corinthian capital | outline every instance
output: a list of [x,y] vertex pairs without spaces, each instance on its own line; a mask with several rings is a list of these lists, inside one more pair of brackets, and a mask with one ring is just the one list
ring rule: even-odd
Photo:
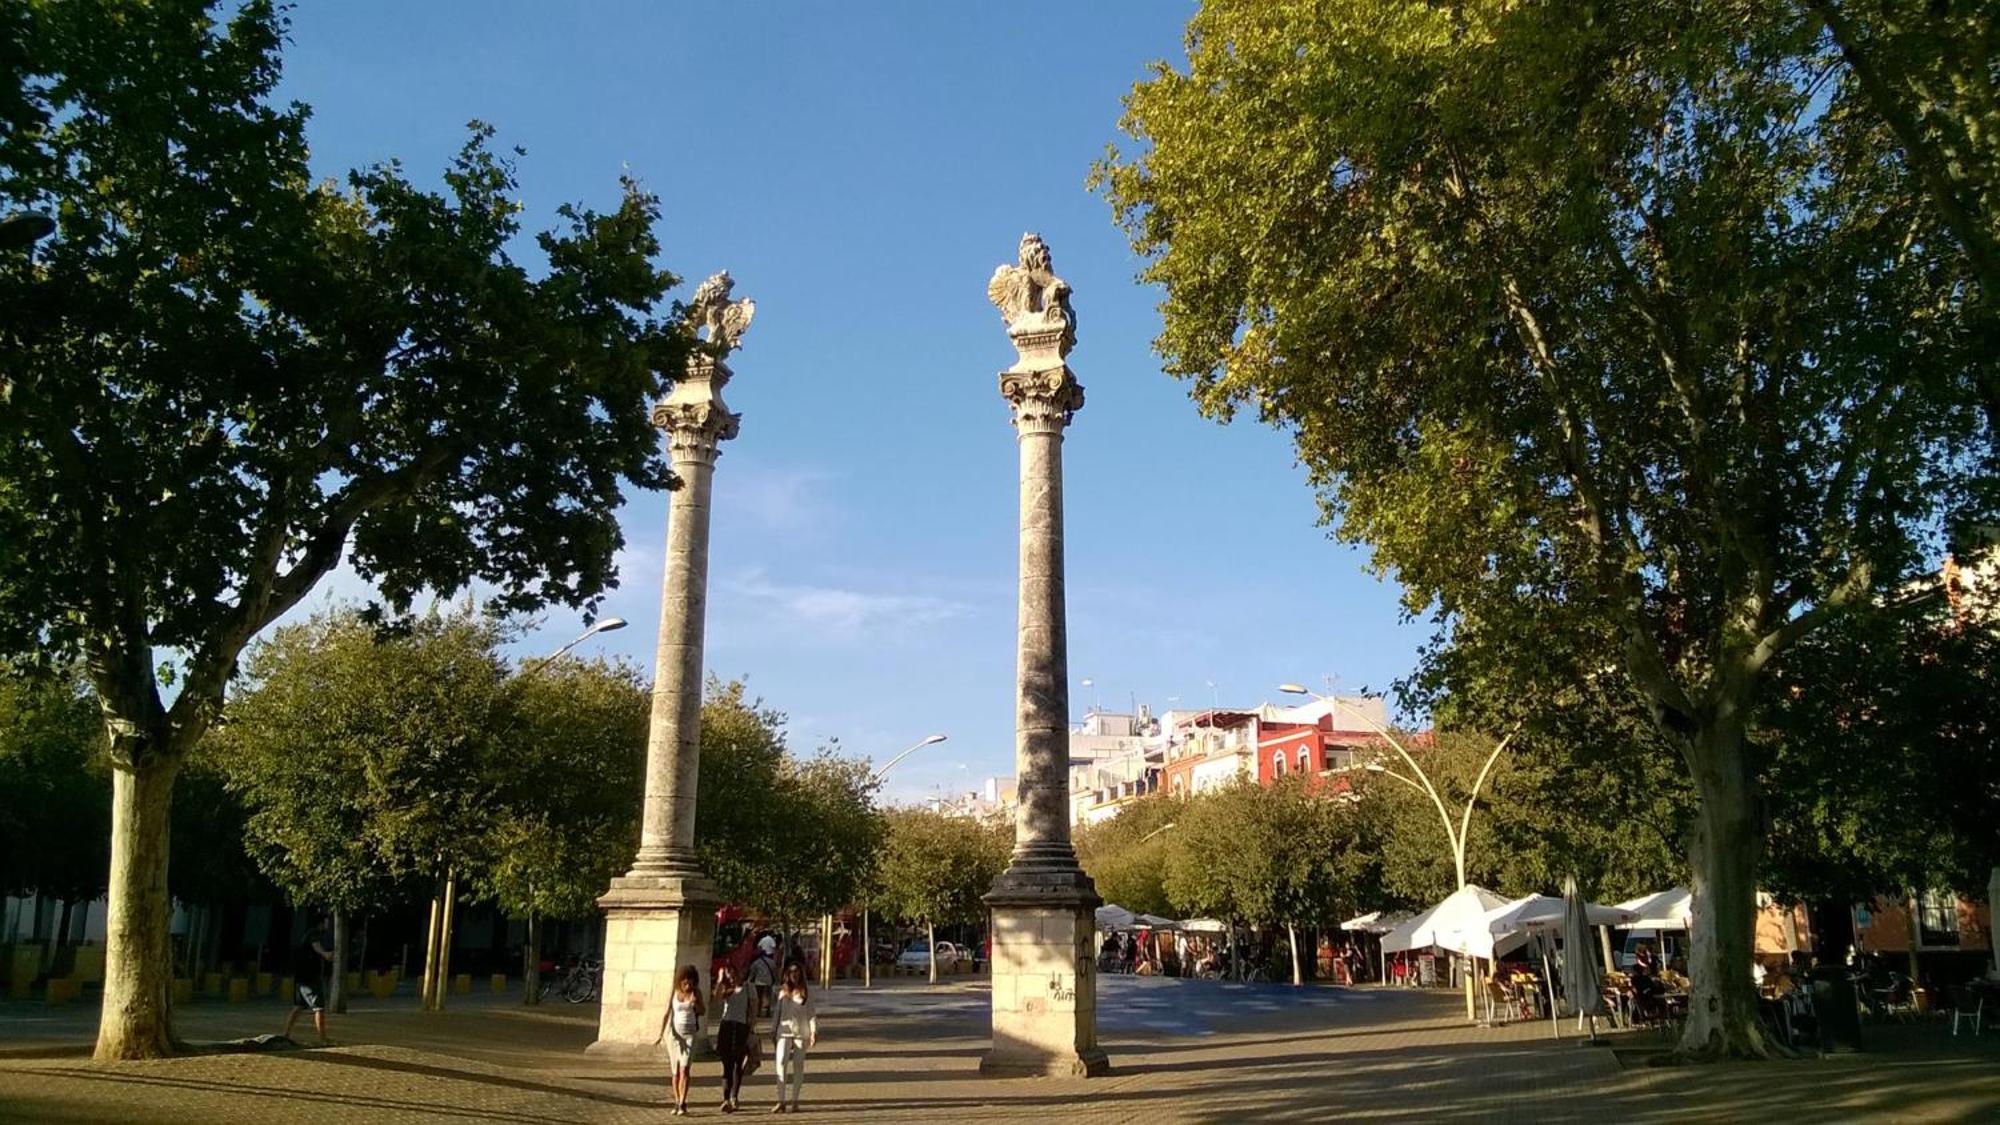
[[1066,365],[1053,368],[1026,371],[1012,370],[1002,373],[999,378],[1000,394],[1011,404],[1014,424],[1022,434],[1037,432],[1059,432],[1066,427],[1073,415],[1084,403],[1083,388]]
[[726,364],[705,355],[697,355],[689,358],[687,370],[665,398],[655,404],[651,413],[652,424],[667,432],[671,460],[678,462],[693,460],[712,462],[719,455],[719,443],[737,437],[741,416],[728,410],[719,392],[732,375]]

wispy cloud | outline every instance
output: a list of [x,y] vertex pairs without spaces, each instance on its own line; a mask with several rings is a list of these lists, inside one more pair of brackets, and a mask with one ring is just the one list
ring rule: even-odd
[[716,584],[724,612],[717,615],[725,620],[733,618],[758,632],[779,631],[793,641],[845,646],[863,641],[898,640],[925,628],[970,614],[971,605],[944,597],[775,581],[760,569],[719,579]]
[[836,473],[816,467],[788,467],[754,463],[729,466],[734,472],[717,475],[717,511],[727,511],[734,519],[738,514],[765,530],[795,534],[822,530],[830,523],[837,508],[831,496]]

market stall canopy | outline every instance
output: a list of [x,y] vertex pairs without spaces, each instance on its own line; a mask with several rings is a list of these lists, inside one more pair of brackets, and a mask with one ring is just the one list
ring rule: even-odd
[[1508,904],[1506,900],[1477,885],[1466,885],[1434,906],[1383,935],[1381,945],[1384,952],[1400,952],[1434,946],[1451,952],[1491,959],[1526,944],[1527,936],[1521,933],[1496,935],[1487,927],[1487,915]]
[[1095,909],[1095,924],[1099,930],[1123,930],[1131,928],[1134,924],[1136,917],[1132,912],[1114,904],[1108,904]]
[[[1533,894],[1497,908],[1487,916],[1488,929],[1496,935],[1527,931],[1554,932],[1564,927],[1567,907],[1564,898],[1539,894]],[[1588,924],[1592,926],[1627,926],[1640,915],[1628,909],[1586,903],[1584,907]]]
[[1345,931],[1375,934],[1386,934],[1412,917],[1407,911],[1371,911],[1340,923],[1340,928]]
[[1636,917],[1631,921],[1619,924],[1621,928],[1667,930],[1677,929],[1688,930],[1691,924],[1691,891],[1685,887],[1675,887],[1664,891],[1642,896],[1619,904],[1619,908],[1633,913]]
[[1223,922],[1212,919],[1187,919],[1180,924],[1180,928],[1190,932],[1223,933],[1227,928]]
[[1179,929],[1182,923],[1176,920],[1143,913],[1136,916],[1135,922],[1137,926],[1159,930]]

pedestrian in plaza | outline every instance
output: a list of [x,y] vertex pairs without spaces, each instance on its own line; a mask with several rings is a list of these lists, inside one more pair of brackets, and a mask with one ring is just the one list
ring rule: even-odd
[[750,1047],[749,1025],[752,991],[738,983],[733,969],[725,964],[716,968],[715,1001],[719,1017],[716,1047],[723,1069],[723,1089],[722,1112],[735,1113]]
[[330,933],[330,922],[323,921],[306,934],[293,950],[291,969],[294,980],[294,1004],[286,1020],[283,1035],[289,1039],[301,1012],[311,1011],[320,1046],[327,1045],[325,1010],[327,995],[328,966],[334,959],[334,940]]
[[817,1043],[816,1010],[810,998],[803,967],[799,962],[785,966],[775,1001],[772,1026],[778,1089],[778,1100],[773,1113],[798,1112],[802,1086],[806,1052]]
[[686,1103],[691,1084],[691,1067],[696,1039],[700,1034],[702,1017],[707,1009],[698,991],[699,973],[693,965],[685,965],[677,972],[668,1010],[663,1016],[661,1032],[655,1043],[666,1042],[672,1074],[671,1080],[675,1101],[674,1117],[687,1115]]
[[757,956],[752,959],[747,971],[747,981],[754,990],[756,1006],[753,1018],[760,1019],[767,1017],[771,1011],[774,985],[777,977],[775,962],[776,940],[767,934],[759,943]]

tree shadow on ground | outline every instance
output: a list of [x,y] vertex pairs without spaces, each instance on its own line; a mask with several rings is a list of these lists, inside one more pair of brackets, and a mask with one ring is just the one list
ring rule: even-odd
[[[459,1117],[512,1122],[533,1122],[539,1125],[576,1125],[576,1117],[533,1114],[513,1107],[506,1110],[485,1110],[462,1106],[442,1107],[436,1099],[418,1101],[346,1092],[330,1093],[279,1086],[270,1087],[175,1077],[153,1071],[142,1073],[124,1069],[49,1068],[22,1071],[54,1078],[128,1086],[137,1086],[190,1093],[203,1093],[315,1105],[409,1113],[414,1115]],[[300,1108],[295,1114],[275,1112],[274,1116],[283,1119],[307,1116],[310,1111]],[[188,1119],[184,1111],[173,1111],[154,1119]],[[454,1078],[468,1078],[451,1071]]]

